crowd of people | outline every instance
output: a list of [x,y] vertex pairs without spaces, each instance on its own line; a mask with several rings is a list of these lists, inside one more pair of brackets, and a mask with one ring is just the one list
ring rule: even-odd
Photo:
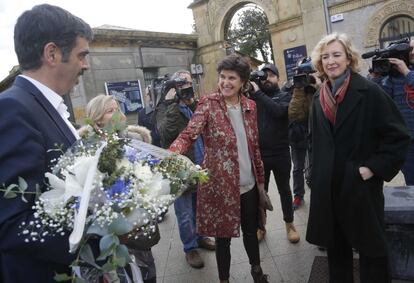
[[[359,253],[361,282],[391,282],[390,261],[384,229],[384,212],[383,181],[390,181],[401,169],[407,185],[414,185],[414,49],[410,51],[409,64],[400,59],[390,58],[390,62],[398,72],[397,76],[383,76],[367,79],[360,75],[360,55],[346,35],[334,33],[323,37],[312,50],[312,61],[316,71],[309,85],[282,90],[279,86],[279,69],[273,64],[267,64],[261,69],[266,76],[250,82],[251,65],[246,58],[233,54],[226,56],[217,65],[218,89],[197,99],[193,90],[191,73],[186,70],[178,70],[171,78],[176,84],[164,92],[162,98],[153,103],[148,87],[145,94],[146,107],[139,112],[137,125],[129,125],[119,136],[151,143],[189,157],[192,162],[208,170],[209,178],[207,182],[191,188],[173,203],[186,262],[193,268],[202,268],[205,264],[197,249],[201,248],[215,252],[219,282],[229,282],[231,257],[230,246],[232,238],[241,236],[250,263],[252,279],[256,283],[272,282],[261,268],[259,242],[266,234],[266,210],[273,209],[268,194],[271,172],[277,185],[288,242],[295,244],[301,240],[294,224],[294,210],[303,206],[305,190],[304,173],[306,155],[309,164],[311,189],[306,241],[327,249],[330,282],[353,282],[353,249]],[[59,7],[43,4],[23,13],[17,20],[14,37],[15,47],[22,74],[17,77],[12,87],[0,94],[0,184],[9,185],[17,182],[20,177],[26,180],[29,191],[34,192],[62,151],[51,151],[57,143],[63,151],[89,132],[97,132],[110,123],[115,113],[122,121],[126,119],[113,96],[101,94],[89,101],[85,111],[92,124],[76,131],[61,97],[69,92],[88,68],[89,43],[94,38],[90,26],[79,18]],[[76,258],[69,251],[67,234],[46,241],[25,243],[19,235],[20,223],[33,220],[34,195],[26,200],[0,198],[0,283],[36,282],[54,282],[55,273],[71,273],[70,264]],[[151,248],[161,238],[158,228],[151,240],[133,244],[125,243],[135,258],[145,283],[156,282],[156,270]],[[88,277],[88,266],[82,271],[89,282],[105,282],[105,278]],[[293,195],[289,182],[293,162]]]

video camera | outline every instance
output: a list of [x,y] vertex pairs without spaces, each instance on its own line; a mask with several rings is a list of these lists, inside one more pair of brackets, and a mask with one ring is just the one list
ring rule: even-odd
[[298,61],[298,65],[295,69],[296,74],[293,77],[293,84],[295,88],[304,88],[310,85],[311,84],[315,84],[316,80],[314,76],[310,75],[311,74],[317,72],[314,68],[310,57],[306,57]]
[[392,65],[387,58],[396,58],[404,61],[408,67],[409,63],[409,55],[411,50],[409,38],[405,38],[398,41],[392,42],[386,48],[382,49],[377,49],[373,51],[368,52],[361,55],[363,59],[367,59],[373,57],[372,62],[372,71],[379,74],[383,75],[398,76],[399,74],[398,70],[392,67]]
[[188,83],[186,79],[180,78],[172,79],[167,75],[153,80],[151,84],[155,98],[157,98],[155,106],[165,101],[165,97],[169,90],[173,88],[176,90],[176,94],[178,99],[190,99],[194,97],[194,91],[192,87],[184,88],[186,89],[181,89],[180,87]]
[[250,74],[249,80],[252,81],[253,81],[258,84],[261,82],[259,81],[263,81],[267,79],[267,72],[260,70],[254,70],[256,71],[252,71]]
[[169,76],[168,75],[164,75],[166,76],[156,78],[151,80],[150,88],[149,89],[152,101],[153,101],[153,105],[154,107],[158,105],[159,103],[163,98],[164,90],[165,86],[165,82],[169,80]]

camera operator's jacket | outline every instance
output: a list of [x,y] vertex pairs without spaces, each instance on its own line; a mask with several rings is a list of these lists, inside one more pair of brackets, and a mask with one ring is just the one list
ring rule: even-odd
[[[355,73],[351,73],[349,85],[343,100],[338,106],[335,125],[330,124],[321,107],[319,90],[314,96],[311,113],[312,149],[312,189],[306,239],[313,244],[326,247],[333,247],[334,229],[339,229],[345,236],[350,245],[358,250],[365,256],[385,256],[387,252],[384,228],[384,208],[383,181],[390,181],[399,171],[404,161],[410,141],[407,129],[399,111],[388,95],[376,84]],[[364,181],[361,177],[359,171],[360,166],[367,166],[374,174],[370,179]]]
[[[403,86],[409,87],[414,92],[414,70],[411,68],[409,73],[405,76],[401,75],[394,77],[388,76],[384,78],[381,82],[381,86],[391,97],[396,104],[402,115],[410,131],[411,139],[414,140],[414,101],[411,101],[411,107],[408,100],[407,93]],[[410,98],[413,100],[414,98]]]
[[[178,136],[184,129],[187,125],[190,119],[185,116],[180,109],[179,103],[175,100],[171,102],[167,101],[163,102],[165,107],[162,114],[159,114],[157,120],[157,126],[159,133],[160,137],[161,147],[168,148]],[[195,162],[194,150],[192,146],[185,154],[191,161]],[[188,106],[194,113],[197,105],[197,100],[193,104]]]
[[[237,144],[237,140],[227,111],[227,107],[222,94],[214,93],[202,97],[188,125],[171,145],[170,150],[181,154],[186,152],[201,133],[205,148],[205,153],[202,167],[207,169],[209,174],[209,181],[199,186],[197,193],[197,234],[216,237],[240,237],[240,187],[239,164]],[[257,184],[264,184],[264,170],[259,151],[256,107],[254,102],[241,95],[240,102],[246,134],[249,153],[252,163],[252,168]]]
[[[291,100],[289,104],[288,112],[289,122],[295,122],[306,123],[307,125],[311,105],[312,99],[314,93],[309,93],[305,92],[304,88],[294,88]],[[315,90],[316,93],[316,89]]]
[[289,125],[288,116],[288,106],[291,99],[291,95],[279,89],[270,95],[266,94],[260,90],[255,93],[251,98],[256,102],[257,108],[257,116],[259,135],[259,139],[261,155],[263,157],[270,157],[285,152],[289,152],[288,123]]

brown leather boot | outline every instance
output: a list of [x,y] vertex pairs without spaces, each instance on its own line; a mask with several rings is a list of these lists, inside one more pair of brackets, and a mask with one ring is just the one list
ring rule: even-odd
[[300,237],[298,232],[297,232],[295,227],[293,223],[293,222],[289,223],[285,223],[286,227],[287,235],[288,240],[292,243],[296,243],[300,241]]
[[204,262],[197,250],[192,250],[188,252],[185,255],[187,263],[192,267],[195,268],[200,268],[204,267]]
[[263,230],[259,228],[258,230],[257,228],[257,236],[258,242],[260,242],[264,239],[266,232],[266,230]]

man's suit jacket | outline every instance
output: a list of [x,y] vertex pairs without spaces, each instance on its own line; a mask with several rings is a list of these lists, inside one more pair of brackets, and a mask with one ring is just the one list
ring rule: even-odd
[[[28,191],[35,191],[36,184],[40,185],[41,190],[45,190],[44,181],[44,173],[49,171],[54,159],[58,158],[62,152],[48,150],[60,147],[64,152],[76,139],[72,132],[56,110],[52,105],[31,82],[21,77],[17,77],[12,87],[0,94],[0,185],[17,183],[18,177],[24,178],[28,184]],[[68,235],[63,236],[47,237],[43,243],[31,241],[27,243],[23,240],[28,236],[22,234],[21,223],[33,220],[33,210],[34,198],[27,196],[28,203],[23,202],[19,197],[12,199],[3,199],[3,193],[0,193],[0,283],[37,282],[41,283],[54,282],[53,277],[55,273],[70,272],[68,266],[73,260],[75,255],[69,254]]]

